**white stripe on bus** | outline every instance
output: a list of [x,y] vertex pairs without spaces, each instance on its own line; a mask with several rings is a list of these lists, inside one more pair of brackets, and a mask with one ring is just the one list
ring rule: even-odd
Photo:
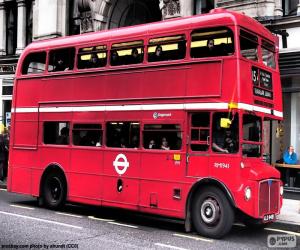
[[[79,112],[104,111],[149,111],[172,110],[200,110],[207,109],[216,110],[227,109],[229,105],[228,103],[185,103],[183,104],[152,104],[130,105],[113,105],[91,106],[68,106],[52,107],[48,107],[32,108],[34,107],[26,108],[12,108],[11,113],[35,113],[39,112],[43,113]],[[272,110],[270,109],[248,104],[242,103],[238,103],[238,108],[241,109],[251,111],[256,111],[268,114],[272,114]],[[275,110],[273,111],[273,115],[281,118],[283,117],[283,113],[279,111]]]

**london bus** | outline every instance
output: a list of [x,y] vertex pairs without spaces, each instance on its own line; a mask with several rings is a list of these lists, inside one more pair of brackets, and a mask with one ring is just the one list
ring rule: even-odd
[[[281,208],[283,190],[279,172],[263,159],[267,137],[263,128],[283,119],[282,101],[278,59],[278,40],[269,31],[256,21],[246,15],[220,9],[216,9],[207,14],[80,35],[34,42],[25,49],[19,60],[16,72],[13,96],[8,186],[8,191],[36,197],[48,208],[57,209],[67,202],[119,208],[184,220],[186,232],[194,230],[205,237],[220,238],[229,232],[236,218],[241,218],[245,224],[263,226],[274,221]],[[206,47],[212,39],[213,52]]]

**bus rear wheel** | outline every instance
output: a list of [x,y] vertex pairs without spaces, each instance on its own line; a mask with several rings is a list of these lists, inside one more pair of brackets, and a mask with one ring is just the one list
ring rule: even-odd
[[56,172],[51,172],[46,176],[44,181],[43,184],[42,194],[43,202],[45,206],[51,209],[57,209],[63,206],[65,202],[66,198],[66,182],[64,177],[62,173]]
[[234,220],[234,211],[224,193],[219,189],[215,187],[209,187],[204,190],[199,190],[194,200],[192,210],[192,220],[195,228],[199,234],[208,237],[217,239],[222,237],[227,234],[230,230],[233,224]]

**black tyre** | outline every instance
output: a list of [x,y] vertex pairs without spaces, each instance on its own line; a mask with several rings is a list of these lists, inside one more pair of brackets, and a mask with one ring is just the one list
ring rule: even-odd
[[63,206],[65,202],[66,198],[66,183],[65,178],[62,173],[56,172],[50,172],[45,178],[43,183],[42,192],[42,196],[43,202],[45,206],[51,209],[57,209]]
[[199,234],[208,237],[217,239],[222,237],[227,234],[230,230],[233,224],[234,220],[234,211],[225,194],[219,189],[215,187],[209,187],[203,190],[199,190],[194,200],[192,210],[192,220],[195,228]]

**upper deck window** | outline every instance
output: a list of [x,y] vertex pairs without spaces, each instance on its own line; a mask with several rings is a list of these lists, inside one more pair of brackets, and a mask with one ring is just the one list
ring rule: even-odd
[[275,55],[275,48],[274,44],[272,44],[268,42],[263,40],[262,43],[262,57],[263,63],[267,66],[275,69],[276,68]]
[[71,70],[74,68],[74,64],[75,48],[66,48],[62,49],[54,50],[50,51],[50,57],[49,61],[48,70],[50,72],[55,72]]
[[77,65],[78,69],[96,68],[103,67],[107,64],[107,46],[105,45],[100,45],[98,46],[80,48],[78,54],[78,60]]
[[215,56],[226,56],[234,54],[233,37],[233,33],[230,29],[223,27],[219,27],[217,28],[203,29],[197,30],[192,32],[191,47],[191,57],[196,58],[208,57]]
[[111,50],[110,61],[112,66],[125,65],[142,63],[143,61],[144,54],[143,41],[132,41],[130,42],[125,42],[113,44]]
[[46,52],[40,52],[36,53],[32,53],[28,55],[27,56],[24,61],[22,67],[22,73],[23,75],[28,74],[39,74],[44,72],[45,71],[46,59]]
[[243,30],[240,30],[240,47],[241,55],[245,58],[250,59],[248,60],[258,61],[258,37],[247,32]]
[[185,36],[183,35],[177,35],[175,36],[171,36],[155,38],[149,40],[148,53],[148,61],[151,62],[169,60],[175,60],[182,59],[185,57],[186,51],[186,43]]

